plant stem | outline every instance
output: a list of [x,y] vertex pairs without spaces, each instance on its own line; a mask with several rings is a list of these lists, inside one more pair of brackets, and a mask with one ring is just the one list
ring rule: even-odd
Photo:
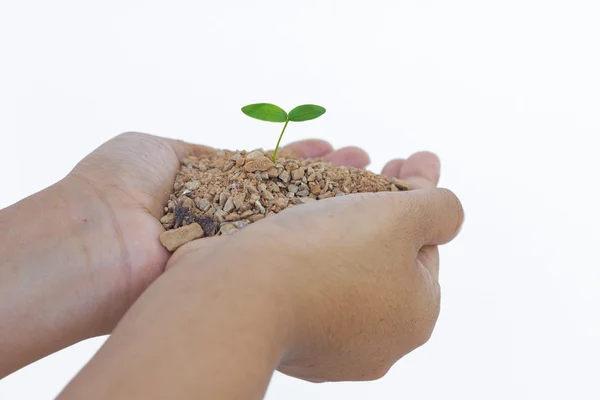
[[285,123],[282,131],[280,135],[276,146],[273,155],[273,163],[276,163],[276,157],[280,143],[286,128],[289,122],[289,118]]

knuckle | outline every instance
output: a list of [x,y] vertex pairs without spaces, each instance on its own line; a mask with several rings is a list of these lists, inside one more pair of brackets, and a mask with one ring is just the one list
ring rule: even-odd
[[390,368],[389,366],[376,366],[361,374],[360,378],[355,380],[368,381],[374,381],[378,380],[382,378],[389,372]]
[[143,143],[156,137],[155,136],[145,133],[133,131],[126,131],[117,135],[115,139],[126,142],[130,142]]
[[142,134],[138,132],[130,131],[126,131],[121,133],[115,138],[121,139],[125,139],[133,137],[137,137],[144,134]]
[[146,134],[134,131],[126,131],[119,134],[118,137],[122,137],[139,136],[144,136],[148,134]]
[[415,341],[418,348],[419,347],[424,345],[431,339],[433,332],[433,325],[429,326],[431,327],[424,328],[419,330],[415,337]]
[[457,230],[460,226],[464,218],[464,211],[463,206],[459,198],[454,192],[449,189],[444,188],[440,188],[439,191],[445,196],[447,205],[449,209],[455,211],[458,217],[457,222]]
[[436,299],[434,299],[429,310],[427,310],[422,321],[416,328],[414,332],[414,338],[415,348],[420,347],[426,344],[431,338],[433,334],[434,329],[439,313],[439,301]]
[[444,194],[447,198],[449,203],[457,207],[463,208],[462,207],[461,203],[458,197],[452,190],[445,188],[439,188],[437,190]]

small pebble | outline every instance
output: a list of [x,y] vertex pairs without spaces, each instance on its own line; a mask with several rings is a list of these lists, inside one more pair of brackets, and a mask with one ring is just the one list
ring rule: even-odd
[[310,182],[309,184],[310,190],[311,193],[316,195],[320,194],[321,190],[320,185],[314,182]]
[[293,193],[297,193],[299,191],[299,187],[295,185],[289,185],[288,188],[288,192]]
[[168,214],[167,214],[160,219],[160,221],[166,229],[170,229],[171,228],[175,225],[175,221],[176,219],[174,215],[175,214],[170,213]]
[[263,206],[260,202],[260,201],[257,200],[255,203],[256,206],[261,214],[265,214],[266,212],[265,208]]
[[235,221],[239,221],[241,218],[239,214],[235,213],[231,213],[225,217],[225,221],[231,221],[229,222]]
[[225,236],[234,234],[235,233],[239,230],[238,229],[235,225],[231,223],[226,223],[228,224],[223,224],[220,228],[220,234]]
[[244,192],[243,192],[236,194],[233,198],[233,203],[236,209],[241,209],[244,203],[246,197],[246,193]]
[[214,217],[221,221],[223,219],[229,214],[223,210],[219,210],[221,209],[214,211]]
[[219,197],[219,203],[222,207],[226,203],[229,197],[227,193],[222,191]]
[[193,190],[197,190],[200,186],[200,182],[196,180],[188,182],[185,185],[186,188],[193,191]]
[[238,229],[242,229],[248,225],[249,225],[249,221],[248,221],[240,220],[242,221],[237,221],[232,224]]
[[223,208],[223,210],[225,213],[229,213],[234,210],[235,206],[233,201],[233,197],[229,197],[225,204]]
[[284,182],[287,183],[290,181],[290,177],[291,177],[290,173],[286,170],[285,170],[279,175],[279,179]]
[[258,149],[247,154],[246,157],[247,160],[256,159],[264,156],[264,153]]
[[235,163],[236,162],[231,161],[227,161],[223,166],[222,171],[225,172],[229,171],[234,167]]
[[299,180],[303,178],[305,172],[303,167],[299,168],[298,168],[292,171],[291,175],[293,180]]
[[243,167],[245,171],[250,172],[262,171],[266,171],[271,168],[273,164],[271,160],[264,156],[261,157],[250,159],[247,158],[244,167]]
[[245,211],[239,216],[243,219],[247,218],[248,217],[249,217],[255,213],[251,210],[246,210],[248,211]]
[[210,207],[210,203],[205,199],[195,199],[194,201],[197,207],[202,211],[207,211]]

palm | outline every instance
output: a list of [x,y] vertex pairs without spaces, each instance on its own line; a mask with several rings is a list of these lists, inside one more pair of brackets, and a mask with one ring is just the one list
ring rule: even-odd
[[124,289],[128,294],[128,298],[135,299],[163,270],[170,253],[159,244],[158,237],[164,229],[159,221],[165,203],[171,190],[181,157],[187,146],[183,143],[137,133],[127,133],[119,136],[103,145],[83,160],[71,174],[80,178],[94,188],[96,194],[105,204],[114,225],[115,239],[121,252],[116,265],[112,266],[117,282],[126,283]]

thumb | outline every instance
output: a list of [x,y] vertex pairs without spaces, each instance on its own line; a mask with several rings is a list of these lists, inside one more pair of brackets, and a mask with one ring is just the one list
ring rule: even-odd
[[458,234],[462,226],[464,218],[464,213],[462,205],[457,196],[451,191],[447,189],[439,189],[427,189],[405,192],[402,197],[404,204],[403,211],[399,216],[404,227],[408,228],[413,233],[416,244],[419,248],[426,245],[439,245],[447,243],[454,239]]

